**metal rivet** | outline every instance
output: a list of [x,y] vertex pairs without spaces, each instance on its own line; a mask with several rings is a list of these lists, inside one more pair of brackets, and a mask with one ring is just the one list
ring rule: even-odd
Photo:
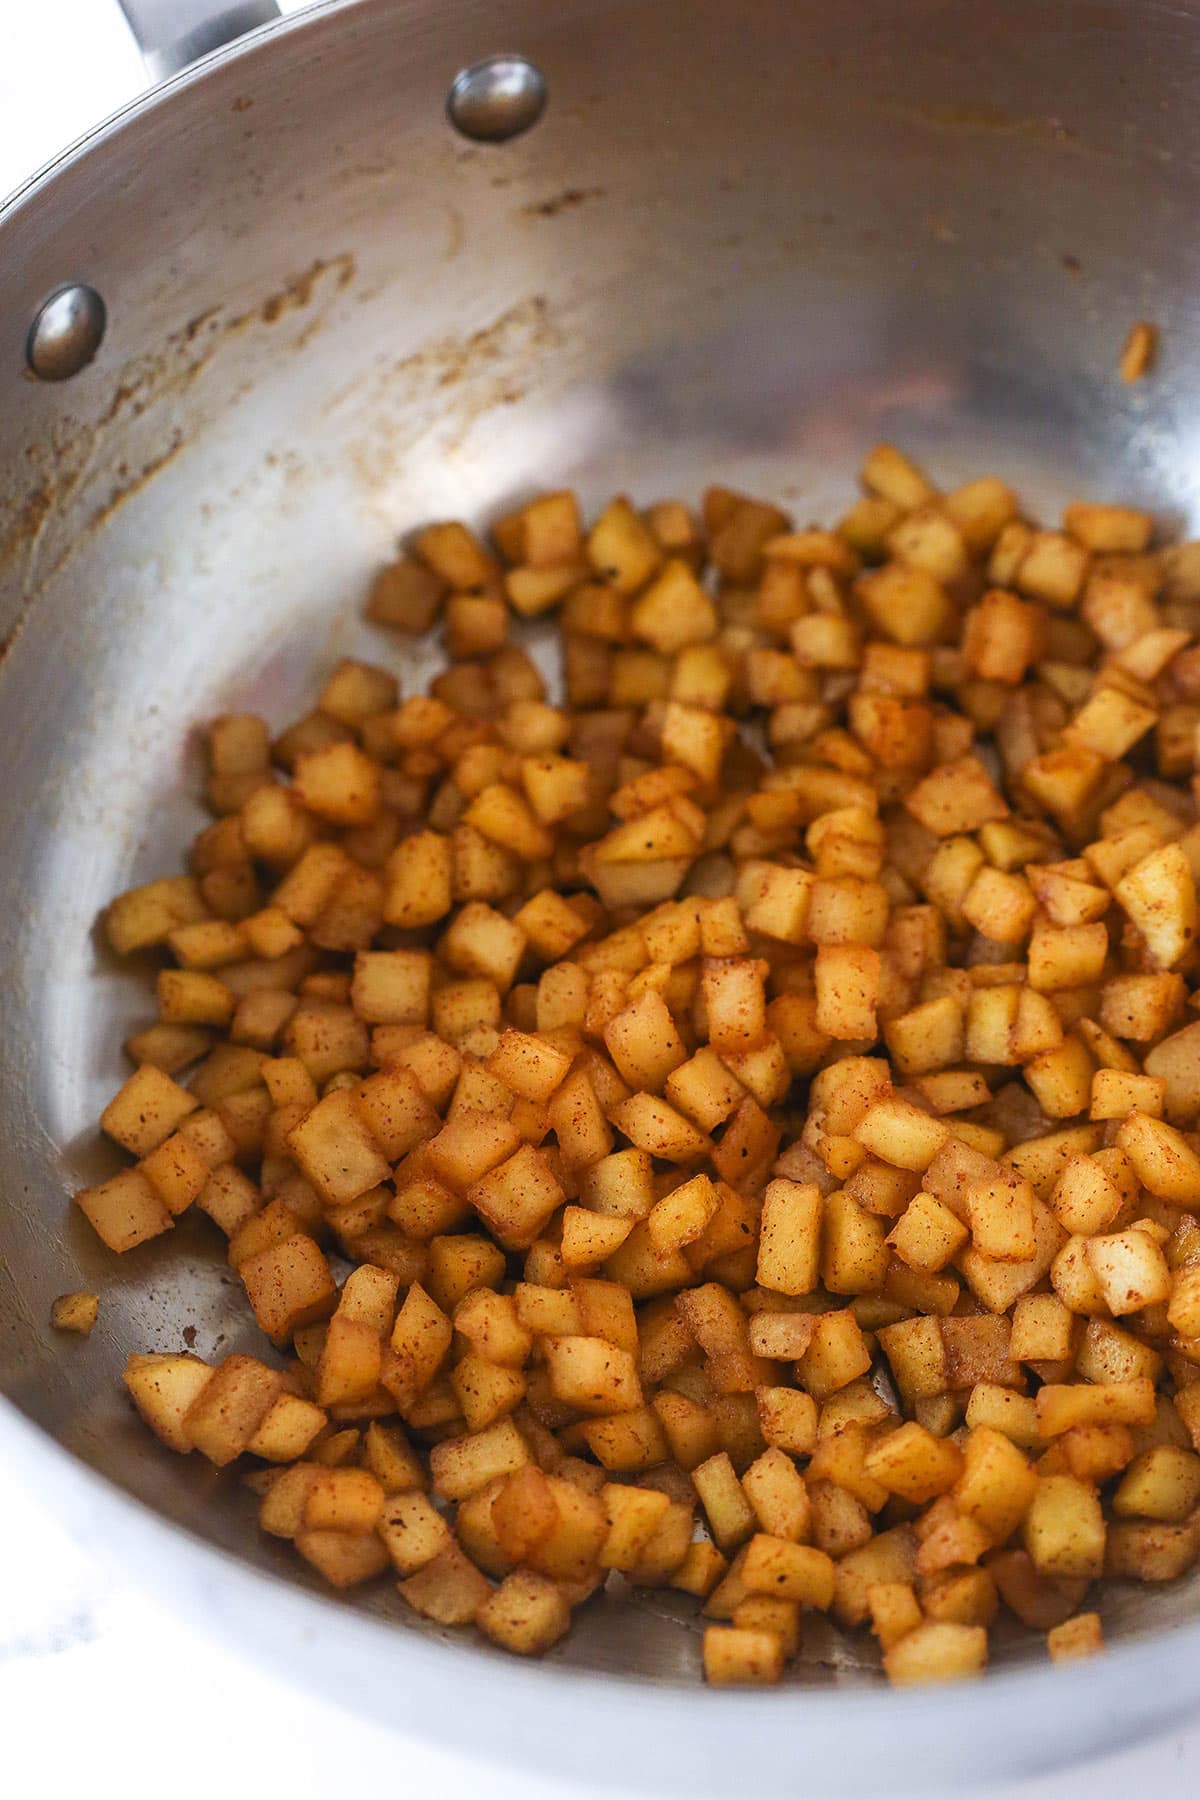
[[26,350],[28,364],[33,373],[42,380],[58,381],[73,377],[92,360],[103,338],[106,322],[106,310],[100,294],[85,284],[73,284],[56,291],[40,308],[29,331]]
[[447,110],[450,121],[462,135],[476,141],[497,143],[512,139],[532,127],[541,117],[547,98],[547,86],[541,71],[524,57],[498,54],[466,68],[456,77],[449,92]]

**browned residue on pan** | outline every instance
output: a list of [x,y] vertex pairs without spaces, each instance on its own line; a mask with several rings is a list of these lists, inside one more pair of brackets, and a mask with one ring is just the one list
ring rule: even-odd
[[356,380],[331,398],[324,410],[328,416],[354,405],[363,380],[371,380],[375,422],[367,435],[351,449],[351,459],[360,479],[371,490],[402,471],[405,458],[417,442],[435,435],[439,455],[451,455],[462,444],[473,423],[496,407],[515,404],[545,360],[561,350],[564,338],[545,297],[539,293],[515,304],[486,326],[467,334],[441,338]]
[[28,491],[16,509],[12,527],[13,538],[33,539],[42,527],[54,504],[54,489],[43,483]]
[[[87,536],[102,526],[122,503],[141,490],[187,446],[187,437],[165,418],[159,441],[122,461],[123,438],[130,425],[184,395],[229,344],[253,329],[272,328],[295,313],[312,315],[288,345],[299,350],[324,323],[337,296],[351,283],[356,271],[353,256],[344,254],[316,261],[253,306],[233,312],[216,307],[194,316],[150,353],[126,366],[92,420],[57,420],[48,441],[28,448],[26,455],[36,474],[28,487],[0,504],[0,573],[23,558],[22,585],[27,598],[33,594],[49,532],[62,526],[65,541],[54,544],[42,581],[50,579],[76,551]],[[82,500],[79,518],[69,517],[68,508]]]
[[85,529],[90,532],[101,527],[122,504],[149,484],[152,479],[177,458],[188,442],[180,432],[165,450],[151,459],[135,474],[122,464],[116,471],[118,483],[106,502],[97,508],[88,518]]
[[908,122],[947,133],[1025,138],[1069,148],[1083,148],[1078,132],[1056,117],[1022,115],[999,108],[955,103],[908,105],[884,99],[883,110]]
[[[256,326],[273,326],[291,313],[309,308],[322,293],[330,300],[347,287],[355,272],[354,258],[348,254],[315,262],[253,307],[232,315],[216,307],[194,317],[149,355],[130,364],[100,422],[103,427],[127,411],[138,417],[168,394],[186,391],[230,341]],[[309,331],[298,342],[308,342]]]
[[311,303],[319,281],[329,272],[336,271],[338,289],[344,288],[353,274],[354,266],[353,258],[347,255],[333,262],[317,261],[283,288],[270,296],[256,309],[243,317],[241,323],[253,322],[256,317],[268,325],[276,323],[286,312],[306,307]]
[[568,211],[574,210],[591,201],[605,198],[605,188],[594,186],[585,188],[568,188],[542,201],[529,203],[520,208],[521,215],[537,218],[552,218]]

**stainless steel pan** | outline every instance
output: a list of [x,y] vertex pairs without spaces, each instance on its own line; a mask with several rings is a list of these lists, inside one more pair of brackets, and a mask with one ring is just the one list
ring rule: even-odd
[[[398,1618],[398,1601],[357,1609],[308,1590],[255,1529],[237,1482],[162,1453],[127,1413],[117,1376],[130,1348],[234,1348],[246,1326],[227,1272],[198,1222],[118,1262],[102,1253],[66,1196],[105,1165],[90,1122],[121,1077],[120,1038],[145,1010],[144,987],[108,962],[92,924],[112,892],[172,864],[197,824],[193,723],[240,702],[282,721],[304,698],[312,665],[358,649],[397,660],[357,622],[362,585],[403,528],[433,515],[485,516],[547,481],[652,496],[719,479],[782,496],[803,517],[841,504],[860,452],[883,434],[909,445],[946,481],[994,468],[1049,512],[1076,490],[1152,503],[1172,526],[1198,524],[1200,5],[1098,0],[856,0],[679,0],[356,0],[260,31],[160,87],[37,178],[0,216],[0,676],[3,1011],[0,1056],[0,1444],[84,1535],[268,1660],[375,1716],[552,1771],[705,1792],[879,1787],[1011,1775],[1145,1734],[1200,1698],[1200,1626],[1193,1587],[1114,1597],[1109,1657],[1052,1673],[1039,1658],[953,1692],[889,1693],[843,1643],[811,1636],[799,1688],[718,1696],[697,1687],[697,1639],[666,1602],[602,1601],[546,1664],[530,1668]],[[254,3],[213,22],[170,4],[130,3],[161,73],[265,11]],[[102,1325],[86,1345],[51,1337],[50,1298],[80,1284],[104,1289]],[[1115,379],[1121,338],[1138,316],[1163,328],[1159,372],[1133,390]],[[473,141],[446,118],[455,75],[496,52],[522,52],[534,68],[458,89],[460,123],[506,141]]]

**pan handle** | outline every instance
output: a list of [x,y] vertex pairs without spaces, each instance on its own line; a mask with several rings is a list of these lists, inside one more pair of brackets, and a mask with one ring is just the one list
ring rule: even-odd
[[118,0],[152,78],[156,81],[167,79],[206,54],[279,17],[276,0]]

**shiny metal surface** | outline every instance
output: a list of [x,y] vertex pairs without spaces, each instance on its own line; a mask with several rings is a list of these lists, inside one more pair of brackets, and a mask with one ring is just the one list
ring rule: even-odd
[[[1131,1646],[1085,1667],[1017,1670],[947,1695],[884,1693],[865,1654],[813,1629],[800,1676],[808,1691],[714,1696],[696,1688],[698,1638],[670,1599],[604,1600],[539,1668],[414,1625],[387,1590],[359,1608],[315,1596],[277,1545],[259,1539],[237,1479],[169,1456],[128,1414],[117,1381],[128,1350],[193,1345],[206,1356],[252,1341],[236,1287],[201,1219],[122,1259],[108,1257],[67,1203],[72,1188],[114,1166],[92,1123],[124,1073],[119,1041],[150,1012],[146,982],[108,959],[93,924],[113,892],[176,864],[199,820],[194,725],[243,703],[281,723],[313,695],[313,671],[358,651],[395,666],[409,692],[432,664],[362,624],[358,606],[371,570],[409,527],[432,516],[490,517],[547,482],[650,499],[718,479],[781,497],[802,522],[845,504],[861,452],[881,435],[903,442],[944,481],[995,469],[1047,514],[1078,493],[1153,505],[1171,527],[1200,528],[1198,264],[1200,5],[1142,6],[1111,0],[862,1],[852,9],[764,0],[642,4],[640,0],[362,0],[293,20],[179,79],[36,182],[0,217],[0,633],[3,637],[0,917],[6,1020],[0,1039],[0,1393],[0,1444],[94,1541],[272,1662],[378,1715],[548,1769],[701,1792],[890,1787],[1014,1774],[1132,1738],[1200,1700],[1200,1631],[1194,1587],[1113,1596],[1108,1631]],[[552,99],[537,129],[502,147],[464,143],[444,114],[454,74],[506,45],[543,71]],[[65,385],[22,380],[27,326],[45,295],[85,271],[111,309],[100,354]],[[80,1285],[103,1289],[100,1326],[88,1342],[64,1342],[47,1327],[52,1296]],[[1115,376],[1125,330],[1139,316],[1163,329],[1157,373],[1132,389]]]
[[261,26],[279,19],[279,12],[274,0],[232,0],[232,4],[222,4],[222,0],[118,0],[153,80],[165,81],[202,57]]
[[541,116],[546,104],[546,84],[540,71],[524,57],[500,55],[487,58],[463,70],[452,82],[447,102],[447,114],[452,125],[468,140],[497,143],[506,142],[532,127]]
[[94,288],[80,282],[59,289],[41,305],[30,327],[26,349],[26,358],[31,372],[41,380],[54,381],[66,380],[80,372],[94,357],[102,340],[106,323],[106,311],[103,300]]

